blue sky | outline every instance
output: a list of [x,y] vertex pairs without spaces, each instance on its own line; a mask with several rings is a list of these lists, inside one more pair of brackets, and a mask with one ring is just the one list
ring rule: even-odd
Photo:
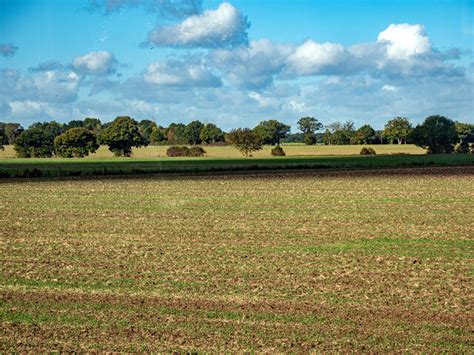
[[20,122],[26,126],[33,122],[54,119],[61,122],[95,116],[106,122],[118,115],[130,115],[137,119],[152,119],[161,125],[198,119],[204,122],[215,122],[226,129],[242,126],[253,126],[263,119],[276,118],[289,124],[296,130],[296,120],[310,114],[326,124],[338,121],[353,120],[358,126],[368,122],[378,129],[393,116],[402,115],[417,123],[430,114],[440,114],[466,122],[474,122],[474,24],[474,2],[469,0],[457,1],[334,1],[298,0],[288,1],[144,0],[38,1],[0,0],[0,120]]

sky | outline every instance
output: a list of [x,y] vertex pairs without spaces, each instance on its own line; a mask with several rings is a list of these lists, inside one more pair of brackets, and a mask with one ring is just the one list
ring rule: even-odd
[[295,133],[299,117],[312,116],[324,124],[353,120],[357,127],[367,123],[380,130],[388,120],[396,116],[407,116],[415,125],[431,114],[440,114],[459,121],[474,123],[474,0],[437,1],[403,0],[382,1],[366,0],[237,0],[233,1],[199,0],[0,0],[0,121],[19,122],[26,127],[34,122],[52,120],[62,122],[94,116],[106,122],[124,114],[140,120],[149,118],[166,127],[171,122],[187,123],[193,120],[216,123],[224,129],[254,126],[263,120],[276,119],[290,125]]

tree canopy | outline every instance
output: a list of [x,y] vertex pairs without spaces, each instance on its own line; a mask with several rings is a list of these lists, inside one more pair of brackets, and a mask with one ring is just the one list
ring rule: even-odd
[[409,136],[412,130],[412,126],[408,118],[404,117],[396,117],[393,119],[388,121],[384,128],[383,135],[392,145],[396,140],[400,144],[406,143]]
[[263,144],[279,145],[281,140],[286,137],[289,133],[291,127],[283,123],[276,120],[269,120],[260,122],[254,129],[254,132],[260,137]]
[[412,141],[418,146],[422,147],[428,150],[428,153],[432,154],[449,153],[453,152],[454,144],[457,142],[458,138],[455,127],[455,123],[451,120],[443,116],[437,115],[427,117],[423,123],[419,125],[412,131],[411,136]]
[[83,157],[95,152],[99,147],[96,135],[91,131],[83,127],[79,127],[77,128],[72,128],[68,130],[54,139],[54,147],[55,153],[59,156],[67,158],[74,157]]
[[119,116],[100,133],[100,142],[109,146],[109,150],[116,156],[123,156],[130,157],[132,152],[132,147],[147,146],[147,141],[140,133],[138,123],[136,120],[127,116]]
[[262,141],[261,137],[252,130],[247,128],[239,128],[232,130],[226,134],[225,138],[226,142],[234,147],[240,151],[244,155],[248,157],[251,152],[261,150],[262,148]]

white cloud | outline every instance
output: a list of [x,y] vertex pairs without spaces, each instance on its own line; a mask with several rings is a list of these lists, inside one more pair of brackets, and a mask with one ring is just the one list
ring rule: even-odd
[[333,43],[318,43],[312,40],[308,40],[294,49],[294,52],[289,56],[287,61],[288,69],[291,72],[300,75],[312,75],[333,73],[339,71],[343,68],[344,62],[348,60],[348,56],[346,55],[346,51],[342,45]]
[[384,85],[381,89],[382,91],[389,92],[396,92],[397,90],[398,89],[394,86],[390,85]]
[[218,87],[222,85],[221,80],[211,72],[211,71],[204,63],[188,63],[181,61],[169,60],[167,61],[157,61],[149,64],[147,69],[143,76],[144,81],[149,84],[160,86],[191,87]]
[[213,51],[209,55],[211,63],[221,70],[229,81],[234,85],[241,87],[256,88],[260,88],[270,85],[273,81],[273,76],[282,70],[285,65],[286,58],[292,51],[291,45],[280,44],[264,39],[256,41],[251,41],[249,46],[239,47],[232,49],[221,49]]
[[118,63],[111,52],[105,51],[93,51],[84,55],[76,57],[73,62],[73,66],[78,72],[86,74],[95,75],[107,75],[113,73],[116,69]]
[[392,24],[378,35],[377,42],[386,45],[387,57],[390,60],[410,60],[413,56],[431,51],[431,44],[427,35],[425,34],[423,26],[418,24],[412,25],[404,23],[405,24]]
[[156,28],[148,34],[148,41],[158,46],[197,47],[215,48],[220,47],[234,46],[247,43],[247,31],[250,25],[246,17],[241,14],[236,8],[229,3],[224,2],[215,10],[206,10],[202,14],[190,16],[178,24],[165,26],[160,26]]

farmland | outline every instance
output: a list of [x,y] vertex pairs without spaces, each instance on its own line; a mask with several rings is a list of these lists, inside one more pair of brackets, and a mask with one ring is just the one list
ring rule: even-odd
[[393,169],[188,176],[161,176],[43,179],[6,179],[0,182],[0,230],[1,242],[0,285],[1,351],[93,350],[126,351],[245,351],[327,351],[332,350],[381,351],[472,352],[474,228],[474,170],[472,166]]

